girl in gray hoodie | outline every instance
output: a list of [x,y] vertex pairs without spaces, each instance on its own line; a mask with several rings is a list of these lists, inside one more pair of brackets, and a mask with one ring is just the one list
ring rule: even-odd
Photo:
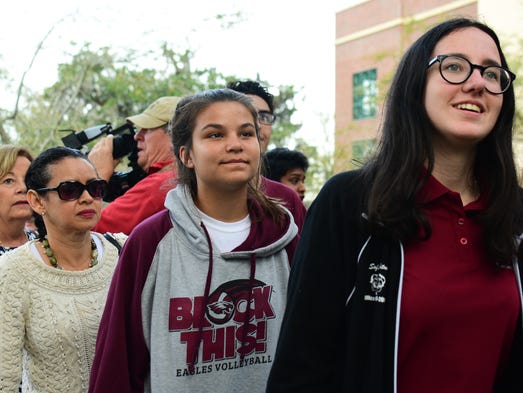
[[259,128],[256,111],[247,96],[228,89],[216,89],[183,98],[178,105],[171,127],[174,150],[178,160],[178,186],[167,194],[165,209],[135,227],[124,248],[111,287],[99,332],[89,391],[94,393],[109,392],[263,392],[272,362],[286,299],[287,282],[298,231],[291,214],[277,202],[265,196],[259,188],[260,166]]

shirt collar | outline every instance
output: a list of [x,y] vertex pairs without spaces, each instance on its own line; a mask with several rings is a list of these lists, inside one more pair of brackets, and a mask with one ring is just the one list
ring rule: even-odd
[[[461,199],[458,193],[447,188],[441,183],[431,174],[430,174],[416,196],[416,200],[418,204],[424,205],[444,196],[457,199],[461,201]],[[484,210],[487,206],[487,199],[484,192],[481,192],[479,198],[465,206],[465,210]],[[421,178],[426,177],[427,173],[426,167],[422,169]],[[480,189],[484,189],[481,185],[480,183]]]
[[159,161],[152,164],[150,166],[148,170],[148,174],[152,174],[157,172],[166,167],[173,164],[174,162],[174,160],[166,160],[162,161]]

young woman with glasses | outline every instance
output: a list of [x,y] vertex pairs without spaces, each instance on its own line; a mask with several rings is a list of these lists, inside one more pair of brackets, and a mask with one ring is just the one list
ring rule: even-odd
[[428,30],[406,52],[399,65],[387,98],[380,142],[374,156],[360,169],[336,175],[324,187],[310,208],[296,253],[290,278],[288,302],[267,392],[363,392],[368,393],[523,392],[523,368],[521,265],[517,258],[517,239],[522,230],[522,207],[512,149],[512,134],[515,105],[513,79],[495,33],[488,26],[473,20],[459,18],[444,22]]
[[[101,235],[90,231],[99,219],[105,182],[99,179],[93,166],[80,152],[64,147],[55,147],[42,152],[30,165],[25,176],[28,201],[36,216],[35,221],[40,239],[31,241],[0,258],[0,374],[0,391],[15,392],[22,379],[24,392],[86,392],[98,328],[111,278],[118,258],[118,249]],[[126,238],[122,235],[117,235],[121,242]]]

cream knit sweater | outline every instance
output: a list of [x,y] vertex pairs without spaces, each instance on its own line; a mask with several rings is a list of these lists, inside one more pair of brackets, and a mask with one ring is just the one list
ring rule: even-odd
[[[94,234],[102,240],[104,250],[102,258],[95,267],[82,271],[64,271],[46,265],[36,257],[31,249],[32,241],[0,257],[0,392],[16,393],[23,374],[23,391],[43,393],[58,392],[76,393],[87,392],[90,369],[92,364],[98,327],[110,283],[118,258],[118,250],[100,235]],[[119,239],[122,244],[125,235],[121,235]]]

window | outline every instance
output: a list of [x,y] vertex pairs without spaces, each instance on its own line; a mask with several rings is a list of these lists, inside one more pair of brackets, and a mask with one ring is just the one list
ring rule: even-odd
[[377,74],[376,69],[373,69],[357,73],[353,75],[353,119],[355,120],[374,117],[377,112],[377,95],[378,91],[377,86],[377,80],[376,78]]

